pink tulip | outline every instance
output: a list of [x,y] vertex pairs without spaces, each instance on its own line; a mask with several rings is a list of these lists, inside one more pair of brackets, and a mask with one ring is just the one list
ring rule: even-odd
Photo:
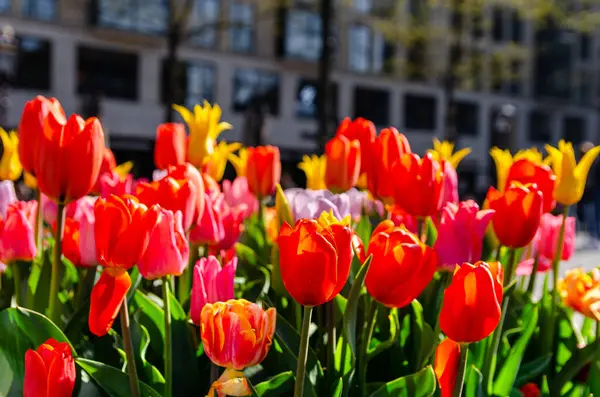
[[95,216],[93,206],[82,212],[79,221],[80,224],[79,229],[79,239],[80,261],[82,266],[94,266],[98,264],[95,240]]
[[243,177],[238,177],[232,182],[224,179],[222,188],[225,200],[230,207],[237,207],[241,205],[245,205],[245,209],[242,214],[244,219],[248,218],[253,214],[258,212],[259,204],[255,196],[250,193],[247,178],[242,176]]
[[106,172],[99,176],[97,185],[101,197],[105,198],[113,194],[120,196],[126,194],[133,194],[134,190],[134,180],[132,174],[128,174],[124,179],[114,170]]
[[[66,205],[65,210],[65,217],[71,218],[79,222],[82,214],[93,210],[94,205],[97,197],[85,196]],[[57,204],[44,195],[42,195],[42,210],[44,221],[50,225],[54,225],[57,218]]]
[[220,215],[224,233],[222,239],[216,243],[214,248],[218,250],[227,250],[233,247],[238,240],[243,230],[244,213],[247,207],[243,204],[233,207],[226,203],[223,195],[220,195],[214,204],[216,213]]
[[447,161],[443,161],[444,171],[443,175],[444,179],[442,195],[442,209],[447,202],[453,203],[459,203],[458,184],[458,176],[456,171],[452,165]]
[[6,210],[9,205],[17,200],[15,189],[12,181],[7,180],[5,181],[0,181],[0,216],[6,216]]
[[450,202],[443,207],[440,221],[438,227],[438,237],[434,245],[438,258],[438,269],[453,271],[456,265],[464,262],[475,263],[481,259],[483,237],[486,229],[494,213],[494,210],[480,210],[476,202],[469,200],[457,204]]
[[18,201],[9,205],[6,212],[6,216],[3,220],[0,216],[0,261],[5,263],[16,260],[33,260],[37,254],[37,250],[34,233],[37,208],[38,204],[37,201]]
[[221,241],[224,237],[224,229],[221,215],[217,212],[213,201],[208,193],[204,193],[205,197],[205,206],[201,217],[196,227],[193,228],[190,233],[190,239],[193,244],[204,245],[214,245]]
[[169,275],[180,276],[188,265],[189,255],[189,247],[182,224],[182,215],[179,210],[175,214],[171,211],[161,208],[157,224],[150,236],[148,246],[138,265],[140,272],[145,279],[155,279]]
[[234,278],[237,266],[237,258],[235,257],[222,267],[216,257],[212,256],[200,259],[195,265],[193,271],[193,283],[191,297],[190,317],[196,325],[200,325],[200,314],[204,306],[208,303],[223,302],[234,298]]

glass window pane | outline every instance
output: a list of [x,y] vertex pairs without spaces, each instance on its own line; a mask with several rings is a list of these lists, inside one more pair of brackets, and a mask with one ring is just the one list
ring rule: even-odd
[[407,129],[422,130],[433,130],[436,128],[437,112],[437,101],[435,97],[431,96],[411,94],[407,94],[404,98],[404,114],[405,126]]
[[166,0],[98,0],[98,10],[97,21],[98,25],[119,29],[136,31],[142,33],[157,34],[165,31],[167,22],[167,15]]
[[232,2],[230,10],[230,17],[231,21],[234,25],[229,31],[230,47],[232,51],[241,52],[247,52],[252,50],[253,46],[253,35],[254,13],[254,9],[252,5],[240,2]]
[[263,104],[267,106],[271,114],[277,115],[279,111],[279,76],[275,73],[252,69],[243,68],[235,70],[234,79],[234,102],[233,106],[235,111],[245,111],[250,105]]
[[371,61],[371,31],[369,27],[362,25],[355,25],[350,28],[349,35],[349,66],[351,70],[361,72],[369,72]]
[[23,36],[18,39],[18,44],[15,74],[15,86],[19,88],[45,90],[50,89],[51,56],[51,45],[49,41],[35,37],[27,36]]
[[365,13],[369,13],[371,10],[373,5],[372,4],[372,0],[354,0],[354,8],[358,11]]
[[0,12],[8,11],[10,9],[11,1],[12,0],[0,0]]
[[193,43],[206,47],[213,47],[216,45],[217,33],[216,25],[219,19],[219,0],[196,0],[194,4],[190,21],[190,29],[202,29],[201,33],[192,38]]
[[36,19],[45,20],[51,20],[55,18],[56,14],[56,10],[57,4],[56,0],[21,0],[21,4],[22,14],[27,17]]
[[390,94],[387,90],[374,89],[363,87],[356,87],[354,93],[354,117],[362,117],[371,120],[378,126],[387,126],[389,123],[389,98]]
[[321,54],[321,20],[318,14],[313,12],[302,10],[296,10],[294,9],[289,11],[286,21],[285,43],[286,55],[292,57],[314,61],[318,60]]

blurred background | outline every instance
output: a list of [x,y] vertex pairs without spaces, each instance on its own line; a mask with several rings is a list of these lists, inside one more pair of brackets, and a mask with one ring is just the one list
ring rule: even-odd
[[408,136],[414,151],[425,152],[434,137],[455,141],[458,147],[470,146],[474,150],[459,167],[462,194],[475,197],[484,195],[495,174],[488,150],[493,146],[511,149],[555,143],[562,137],[578,145],[587,141],[597,142],[600,125],[600,43],[598,39],[600,0],[165,0],[0,0],[0,126],[16,128],[24,102],[37,94],[58,97],[67,112],[77,112],[85,116],[99,116],[118,161],[135,160],[134,174],[149,177],[154,167],[152,153],[156,126],[163,121],[178,120],[169,104],[176,103],[190,107],[205,100],[220,104],[224,119],[235,126],[222,137],[249,145],[272,144],[280,147],[289,184],[303,184],[302,173],[294,167],[303,154],[318,152],[343,117],[366,117],[380,128],[392,125]]

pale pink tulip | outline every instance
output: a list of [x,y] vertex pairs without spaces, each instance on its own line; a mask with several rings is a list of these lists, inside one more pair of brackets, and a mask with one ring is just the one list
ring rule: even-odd
[[465,262],[474,263],[481,259],[483,237],[486,229],[494,213],[494,210],[480,210],[476,202],[469,200],[457,204],[450,202],[445,205],[442,210],[441,217],[438,227],[438,237],[434,245],[438,259],[438,269],[454,271],[456,265]]
[[182,214],[178,210],[174,215],[172,211],[161,208],[157,224],[150,236],[148,246],[138,265],[140,272],[145,279],[155,279],[169,275],[180,276],[188,265],[189,255],[189,245],[185,235],[182,223]]
[[9,205],[17,200],[15,189],[12,181],[7,180],[5,181],[0,181],[0,215],[5,217],[7,208]]
[[7,209],[5,218],[0,218],[0,261],[5,263],[16,260],[24,260],[29,261],[34,259],[37,253],[37,249],[34,234],[36,214],[38,205],[37,201],[18,201],[9,205]]
[[93,206],[82,212],[79,221],[80,224],[79,229],[79,245],[81,266],[94,266],[98,264],[97,257],[95,239],[95,216]]
[[223,302],[234,298],[234,279],[237,266],[237,258],[235,257],[222,267],[216,257],[212,256],[200,259],[195,265],[193,271],[193,283],[191,297],[190,317],[195,324],[199,326],[201,309],[208,303]]
[[253,214],[258,212],[259,204],[255,196],[250,193],[247,178],[242,176],[243,177],[238,177],[232,182],[228,180],[224,180],[222,183],[222,187],[225,200],[230,207],[237,207],[240,205],[245,205],[245,209],[242,214],[244,219],[248,218]]

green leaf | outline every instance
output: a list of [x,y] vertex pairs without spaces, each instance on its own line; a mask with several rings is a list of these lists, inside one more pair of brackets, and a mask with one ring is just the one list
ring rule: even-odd
[[259,261],[258,256],[254,250],[248,246],[238,242],[235,246],[236,255],[242,263],[246,262],[252,265],[257,265]]
[[294,375],[292,371],[288,371],[279,374],[273,377],[266,381],[262,382],[255,386],[255,389],[258,395],[262,397],[275,397],[284,395],[287,393],[293,392],[294,386]]
[[356,343],[357,313],[364,281],[373,256],[369,256],[358,273],[352,285],[348,298],[346,309],[343,318],[343,327],[346,339],[350,346],[353,358],[356,358],[356,351],[357,353]]
[[398,317],[398,309],[392,309],[388,317],[389,321],[389,338],[385,341],[381,342],[367,352],[368,361],[374,358],[382,352],[395,344],[397,340],[400,329],[400,321]]
[[600,353],[600,343],[594,342],[581,349],[578,349],[574,351],[572,356],[566,363],[558,374],[550,383],[550,393],[552,396],[559,395],[564,385],[568,382],[572,380],[575,375],[598,354]]
[[280,296],[285,297],[289,297],[289,294],[286,289],[283,283],[281,272],[279,256],[279,247],[275,244],[271,251],[271,261],[272,265],[271,274],[271,284],[274,291]]
[[343,389],[343,380],[342,378],[338,378],[337,382],[335,384],[334,391],[333,389],[332,397],[342,397]]
[[19,390],[22,386],[24,374],[24,360],[25,354],[28,349],[36,349],[43,343],[52,338],[59,342],[66,342],[70,344],[68,340],[61,330],[45,316],[36,312],[27,309],[16,307],[18,308],[10,308],[0,312],[0,348],[10,366]]
[[158,369],[146,360],[146,354],[150,341],[149,333],[146,328],[134,320],[130,325],[132,342],[134,347],[134,351],[138,373],[140,380],[146,383],[159,392],[163,393],[164,389],[165,379]]
[[358,223],[355,228],[355,232],[363,243],[366,252],[367,252],[369,243],[371,237],[372,231],[372,225],[370,220],[368,216],[362,215]]
[[347,300],[343,295],[339,294],[334,298],[333,303],[334,307],[336,311],[336,318],[341,319],[339,318],[343,318],[347,305]]
[[139,312],[139,323],[145,327],[149,334],[151,342],[150,347],[157,357],[163,357],[164,341],[164,325],[163,310],[151,299],[146,295],[140,291],[136,290],[130,303],[132,316],[136,316],[136,313]]
[[495,381],[493,390],[495,395],[505,396],[509,394],[514,385],[527,346],[537,326],[538,318],[538,308],[532,305],[528,305],[525,309],[522,317],[527,321],[523,328],[521,336],[517,340],[511,349]]
[[[127,397],[131,396],[129,384],[129,378],[127,374],[116,368],[88,359],[79,358],[74,361],[110,396],[111,397]],[[140,388],[142,397],[162,397],[159,393],[143,382],[140,382]]]
[[412,344],[415,352],[414,359],[413,368],[417,369],[422,368],[428,359],[434,351],[436,347],[436,342],[434,337],[434,333],[430,326],[424,321],[423,312],[423,308],[419,302],[416,299],[411,302],[411,308],[413,312],[413,320],[411,323]]
[[436,227],[431,217],[427,217],[426,222],[426,245],[432,248],[436,241],[438,236],[438,232]]
[[531,381],[546,371],[547,368],[551,361],[552,355],[548,354],[538,358],[530,362],[523,364],[519,369],[515,385],[523,385],[530,381]]
[[13,379],[13,372],[10,367],[10,365],[1,349],[0,350],[0,396],[7,396],[11,388]]
[[49,301],[51,274],[51,268],[52,266],[50,258],[49,249],[43,252],[42,260],[34,262],[32,265],[30,277],[28,281],[28,287],[26,301],[27,307],[40,313],[45,313],[47,309]]
[[187,315],[173,294],[169,293],[172,320],[171,325],[173,373],[173,396],[197,396],[197,378],[200,374],[195,354],[195,349],[190,337],[193,333],[198,332],[196,328],[188,322]]
[[483,388],[483,376],[481,372],[474,365],[470,365],[467,369],[467,373],[464,386],[465,392],[465,397],[484,397]]
[[432,366],[428,366],[417,373],[394,380],[387,383],[374,392],[370,397],[432,397],[436,389],[436,377]]
[[352,360],[352,355],[349,344],[345,342],[343,336],[340,336],[336,345],[336,350],[334,360],[335,371],[342,376],[348,373],[353,369]]
[[590,370],[588,378],[588,385],[590,389],[590,393],[594,396],[600,396],[600,361],[597,360],[591,363]]
[[71,261],[64,256],[60,257],[64,268],[64,272],[63,277],[60,284],[61,288],[66,289],[79,282],[79,275],[75,266]]
[[133,268],[130,273],[130,277],[132,281],[132,283],[127,293],[127,300],[128,302],[132,300],[135,293],[137,291],[140,284],[142,280],[142,277],[137,266],[133,267]]

